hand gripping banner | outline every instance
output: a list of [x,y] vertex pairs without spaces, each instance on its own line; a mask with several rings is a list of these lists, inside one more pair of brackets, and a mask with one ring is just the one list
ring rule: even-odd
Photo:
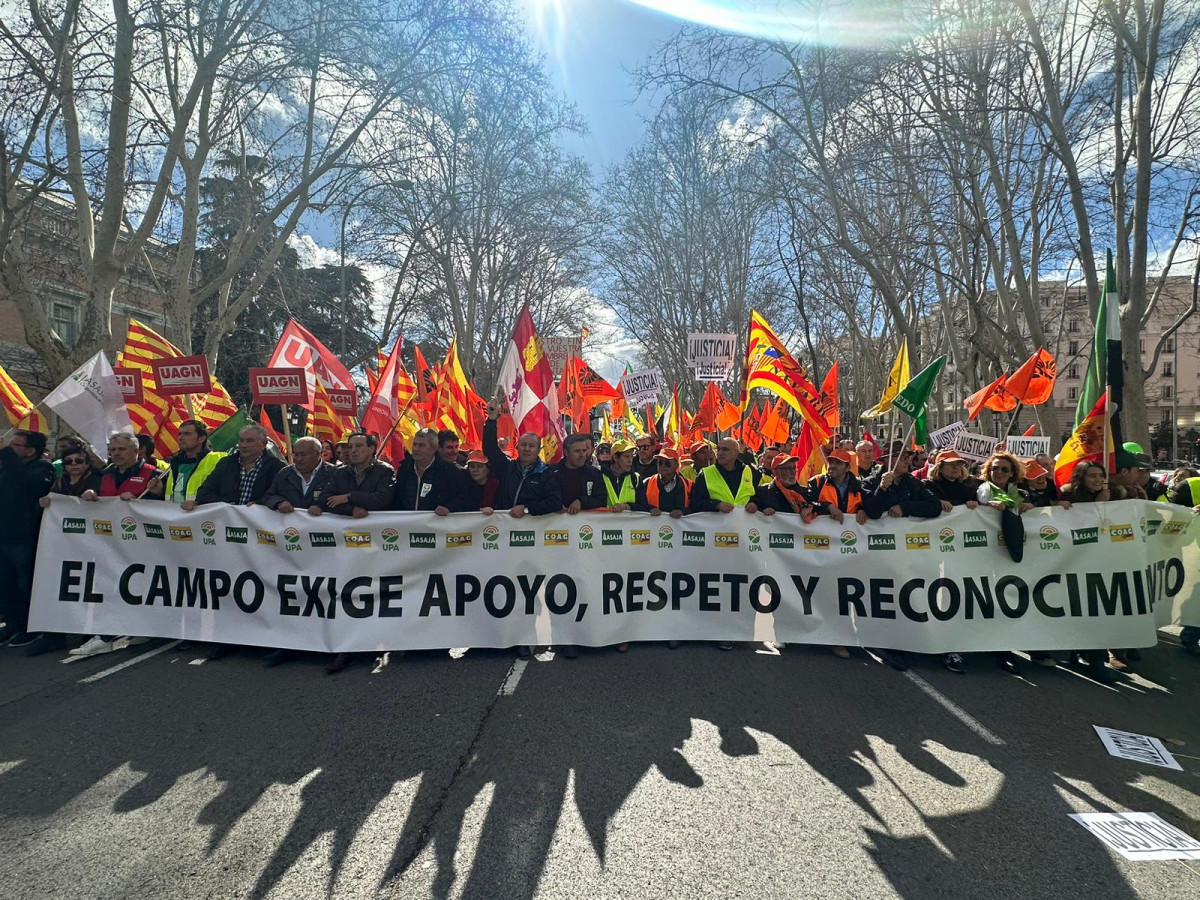
[[556,644],[602,645],[643,640],[761,640],[890,648],[923,652],[1143,647],[1155,643],[1157,624],[1200,621],[1195,601],[1200,519],[1184,508],[1136,500],[1027,513],[1024,562],[1016,566],[1002,545],[995,511],[960,509],[932,520],[886,518],[863,526],[821,517],[808,526],[787,515],[706,514],[677,519],[633,513],[599,513],[514,519],[506,514],[373,513],[366,519],[276,513],[261,507],[205,506],[188,513],[166,503],[107,500],[91,503],[56,496],[43,518],[30,626],[32,630],[153,636],[323,651],[345,651]]

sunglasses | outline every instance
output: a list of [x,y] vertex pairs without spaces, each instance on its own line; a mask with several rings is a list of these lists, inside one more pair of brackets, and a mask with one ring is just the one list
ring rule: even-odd
[[82,458],[70,458],[62,460],[64,465],[83,465],[87,463],[87,460]]
[[995,465],[991,468],[993,472],[1002,472],[1007,473],[1012,471],[1011,467],[1004,465]]

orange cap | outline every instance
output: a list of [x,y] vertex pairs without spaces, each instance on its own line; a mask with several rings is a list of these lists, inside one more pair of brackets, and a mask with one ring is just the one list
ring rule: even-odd
[[663,447],[655,454],[655,458],[662,458],[672,460],[677,462],[680,458],[679,452],[673,448]]
[[1022,461],[1025,470],[1024,477],[1028,480],[1033,480],[1049,474],[1047,470],[1034,459],[1026,459]]
[[838,448],[830,452],[827,458],[833,460],[837,460],[846,463],[848,466],[852,464],[851,454],[846,450]]
[[489,461],[487,456],[481,451],[476,450],[471,452],[468,456],[467,460],[467,464],[476,463],[480,463],[487,464]]
[[773,471],[787,465],[798,465],[799,461],[795,456],[782,454],[773,459],[772,469]]
[[693,443],[689,449],[693,455],[705,448],[712,449],[710,444],[706,441],[702,440]]
[[960,455],[953,449],[946,449],[939,452],[935,459],[935,463],[954,462],[966,462],[966,459]]

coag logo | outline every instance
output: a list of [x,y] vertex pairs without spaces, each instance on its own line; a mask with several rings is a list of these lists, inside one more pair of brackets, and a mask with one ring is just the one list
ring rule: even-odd
[[535,532],[531,530],[520,530],[518,531],[511,531],[509,535],[509,541],[510,547],[531,547],[535,545]]
[[569,531],[565,530],[546,530],[543,534],[543,546],[557,547],[566,546],[569,542]]
[[411,549],[436,549],[436,538],[433,533],[417,532],[412,532],[409,536],[409,545]]
[[930,534],[926,533],[911,533],[906,535],[905,545],[907,550],[927,550],[931,548]]
[[841,554],[848,555],[857,555],[857,548],[858,536],[856,532],[848,530],[841,533],[839,537]]
[[602,537],[601,541],[603,546],[616,546],[623,545],[623,540],[624,536],[622,531],[618,529],[602,529]]
[[450,533],[446,535],[446,548],[459,548],[472,546],[473,542],[473,532],[463,532],[461,533]]
[[671,549],[673,545],[674,529],[668,525],[662,525],[659,529],[659,540],[658,547],[661,549]]
[[770,533],[768,537],[768,546],[773,549],[794,549],[794,535],[785,533]]
[[681,544],[685,546],[702,547],[706,546],[706,535],[704,532],[692,531],[683,531],[681,539]]
[[963,544],[965,548],[969,548],[988,547],[987,533],[984,531],[964,531],[963,538]]
[[399,532],[394,528],[384,528],[381,533],[382,550],[386,552],[399,552]]
[[499,527],[493,524],[489,524],[482,529],[483,545],[483,549],[488,550],[497,550],[499,547],[499,540],[500,532]]
[[1060,533],[1058,529],[1050,524],[1045,524],[1039,530],[1040,548],[1044,550],[1056,550],[1060,549],[1058,542],[1060,537]]
[[248,539],[248,528],[243,527],[225,526],[225,540],[227,543],[246,544]]
[[93,530],[96,535],[107,537],[113,536],[113,530],[111,521],[103,520],[93,520]]
[[803,542],[803,548],[806,550],[830,550],[831,542],[829,535],[818,534],[813,535],[804,535]]
[[946,527],[939,532],[939,552],[945,553],[950,552],[955,552],[954,542],[955,538],[955,533],[952,528]]
[[1074,528],[1070,529],[1070,541],[1077,547],[1081,544],[1095,544],[1100,538],[1100,528]]
[[215,545],[215,539],[216,527],[212,521],[204,521],[201,525],[202,539],[202,543],[206,545]]
[[343,540],[344,546],[348,548],[367,549],[371,548],[371,532],[355,531],[353,532],[343,532]]
[[1109,526],[1110,542],[1126,542],[1134,540],[1134,533],[1132,523]]
[[288,527],[283,533],[286,552],[302,551],[302,546],[300,542],[300,532],[294,527]]
[[120,521],[122,535],[121,533],[122,540],[137,540],[136,527],[136,521],[131,517],[126,517]]
[[630,543],[634,546],[645,546],[650,544],[650,530],[631,530],[630,535]]
[[165,535],[161,525],[153,523],[143,523],[143,532],[148,539],[152,539],[165,540]]
[[62,532],[68,534],[82,534],[86,532],[86,520],[82,518],[64,518],[62,525]]
[[580,549],[593,549],[594,529],[589,525],[585,525],[580,528],[578,533]]
[[868,550],[896,550],[896,542],[895,535],[890,534],[888,535],[868,535]]
[[333,533],[323,532],[313,532],[309,534],[310,544],[313,548],[337,547],[336,539]]
[[184,542],[190,542],[194,539],[191,526],[169,526],[170,537],[173,541]]
[[1183,533],[1187,527],[1187,523],[1179,520],[1173,520],[1165,524],[1162,529],[1162,535],[1177,535]]
[[714,546],[722,548],[735,548],[739,546],[740,542],[740,536],[736,533],[714,533]]
[[256,530],[257,543],[260,545],[269,546],[277,546],[276,537],[275,532],[260,530]]

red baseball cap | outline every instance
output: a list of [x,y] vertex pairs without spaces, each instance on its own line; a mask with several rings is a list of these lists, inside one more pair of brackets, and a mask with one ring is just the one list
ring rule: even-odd
[[487,456],[481,451],[475,450],[468,455],[467,464],[478,463],[487,464],[489,461]]

